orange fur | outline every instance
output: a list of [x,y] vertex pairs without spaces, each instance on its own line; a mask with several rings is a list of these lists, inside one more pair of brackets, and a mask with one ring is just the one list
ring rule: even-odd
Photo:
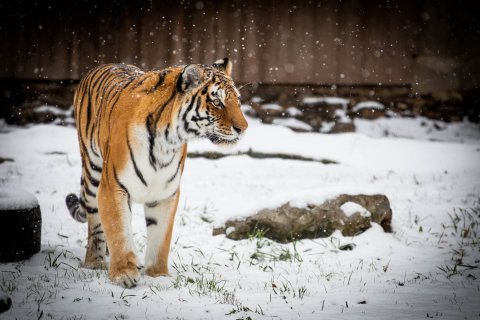
[[[231,64],[225,59],[212,66],[196,65],[182,66],[146,72],[130,65],[103,65],[89,72],[81,81],[74,97],[75,115],[82,159],[82,191],[79,200],[74,197],[67,201],[71,214],[81,222],[88,212],[88,246],[85,261],[85,267],[105,268],[106,243],[111,255],[109,274],[110,280],[128,287],[135,285],[138,280],[140,267],[131,237],[131,201],[140,201],[145,203],[152,217],[147,217],[147,225],[151,223],[153,237],[151,243],[159,247],[152,251],[152,263],[146,270],[146,274],[153,276],[168,274],[168,256],[180,191],[178,186],[185,162],[187,150],[187,140],[196,136],[207,137],[215,143],[235,143],[248,126],[240,108],[238,93],[231,79]],[[156,218],[168,215],[165,225],[158,225]],[[172,188],[177,191],[172,195],[166,196]],[[149,199],[157,195],[160,199]],[[163,205],[156,207],[157,202]],[[158,237],[154,233],[158,229]]]

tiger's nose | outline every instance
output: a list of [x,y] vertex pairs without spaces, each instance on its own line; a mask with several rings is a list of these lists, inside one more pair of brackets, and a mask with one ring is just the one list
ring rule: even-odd
[[245,124],[237,124],[233,125],[233,129],[239,134],[243,133],[246,129],[247,129],[248,125],[245,121]]
[[240,134],[245,130],[239,127],[233,126],[233,129],[239,134]]

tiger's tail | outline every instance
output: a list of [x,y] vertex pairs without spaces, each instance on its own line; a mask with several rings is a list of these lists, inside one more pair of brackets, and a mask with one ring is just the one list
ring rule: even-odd
[[67,207],[71,215],[75,220],[79,222],[84,223],[87,221],[87,216],[86,212],[82,207],[80,204],[80,200],[77,195],[76,195],[72,193],[68,195],[67,196],[65,200]]

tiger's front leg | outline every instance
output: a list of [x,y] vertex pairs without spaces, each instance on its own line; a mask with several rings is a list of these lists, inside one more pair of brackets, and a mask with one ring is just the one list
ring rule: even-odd
[[135,286],[139,279],[141,266],[138,260],[132,234],[131,221],[131,211],[129,201],[129,194],[127,189],[120,181],[114,168],[109,174],[103,174],[98,191],[98,200],[100,220],[104,231],[110,253],[110,258],[109,277],[111,281],[119,285],[129,288]]
[[145,260],[145,264],[146,268],[145,273],[152,277],[156,277],[164,275],[168,275],[168,259],[175,215],[177,209],[179,197],[179,189],[175,194],[169,198],[161,201],[145,204],[145,213],[147,228],[147,250]]

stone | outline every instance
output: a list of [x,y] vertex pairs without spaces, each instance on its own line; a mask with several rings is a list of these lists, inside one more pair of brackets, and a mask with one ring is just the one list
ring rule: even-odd
[[355,126],[353,122],[335,122],[335,123],[331,130],[327,133],[335,134],[333,133],[338,133],[355,132]]
[[[372,222],[379,224],[385,232],[392,232],[391,226],[392,212],[388,198],[384,195],[379,194],[373,195],[365,195],[361,194],[353,195],[342,194],[319,205],[311,204],[304,208],[292,207],[289,202],[273,209],[263,209],[253,215],[242,220],[228,220],[224,226],[213,230],[213,235],[226,234],[227,238],[234,240],[247,239],[257,231],[261,230],[265,237],[281,243],[287,243],[293,241],[307,238],[311,239],[330,236],[336,230],[340,230],[344,236],[355,236],[369,229]],[[359,211],[350,216],[346,215],[340,207],[347,202],[354,202],[370,212],[369,216],[362,215]]]

